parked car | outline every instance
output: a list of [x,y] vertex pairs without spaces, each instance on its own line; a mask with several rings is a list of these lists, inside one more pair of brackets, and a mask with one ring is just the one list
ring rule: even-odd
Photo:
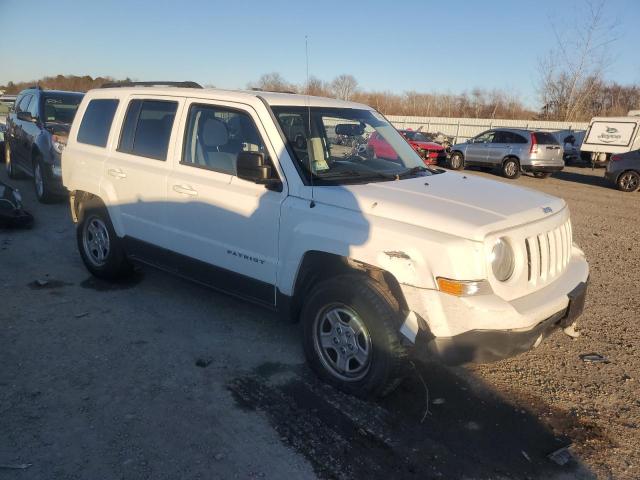
[[[77,225],[77,247],[89,272],[112,281],[130,274],[133,261],[151,265],[279,311],[303,324],[303,346],[310,365],[323,379],[348,392],[361,396],[382,395],[394,389],[407,369],[407,355],[413,348],[449,363],[485,362],[511,356],[534,347],[556,328],[571,328],[583,308],[589,269],[582,251],[573,243],[569,210],[564,200],[531,190],[474,176],[426,168],[417,153],[385,118],[366,105],[303,95],[261,92],[237,92],[198,88],[138,86],[134,83],[127,87],[90,90],[82,101],[62,158],[63,181],[69,192],[72,219]],[[337,136],[364,137],[376,134],[386,141],[391,151],[386,157],[363,154],[330,141]]]
[[563,147],[563,159],[566,165],[580,161],[581,155],[580,147],[584,139],[586,131],[582,130],[574,131],[576,130],[563,130],[551,132]]
[[76,111],[84,94],[77,92],[43,90],[38,87],[24,90],[18,95],[13,109],[8,116],[6,138],[4,147],[6,168],[10,178],[17,178],[25,174],[32,177],[38,201],[45,203],[53,201],[66,194],[61,177],[61,152]]
[[6,125],[2,124],[0,124],[0,162],[4,162],[5,154],[5,143]]
[[605,177],[617,186],[620,191],[629,192],[637,191],[640,187],[640,149],[634,151],[612,155],[605,171]]
[[[4,125],[6,122],[6,118],[9,112],[12,108],[15,101],[16,96],[12,95],[2,94],[0,97],[0,125]],[[2,153],[0,153],[0,156],[2,156]]]
[[640,117],[632,115],[624,117],[596,117],[592,118],[581,146],[581,150],[584,160],[589,161],[594,166],[605,166],[613,154],[620,154],[640,149]]
[[[426,165],[436,165],[440,161],[446,161],[446,153],[444,147],[438,144],[427,141],[422,133],[409,130],[400,130],[399,132],[423,160]],[[382,135],[375,132],[369,136],[367,144],[367,150],[370,156],[390,160],[395,160],[398,158],[395,149],[385,139]]]
[[408,129],[406,130],[399,130],[401,134],[424,160],[425,164],[432,165],[436,165],[439,163],[445,164],[447,158],[446,148],[442,145],[433,141],[429,135],[421,132]]
[[498,170],[506,178],[514,179],[520,176],[521,172],[530,172],[539,178],[545,178],[554,172],[561,171],[564,167],[563,150],[554,136],[547,132],[516,129],[493,129],[481,133],[465,142],[452,146],[449,161],[450,169],[459,170],[467,166],[490,167]]

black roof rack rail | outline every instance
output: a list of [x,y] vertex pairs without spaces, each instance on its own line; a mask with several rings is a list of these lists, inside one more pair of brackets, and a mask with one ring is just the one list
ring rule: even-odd
[[120,87],[143,86],[170,86],[188,88],[197,88],[202,89],[203,87],[199,84],[195,82],[191,81],[145,81],[143,82],[112,82],[103,84],[100,88],[116,88]]

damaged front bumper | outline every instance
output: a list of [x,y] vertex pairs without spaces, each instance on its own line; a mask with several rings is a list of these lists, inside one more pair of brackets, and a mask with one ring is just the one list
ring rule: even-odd
[[488,363],[517,355],[536,347],[555,329],[571,327],[583,311],[588,281],[588,266],[582,255],[575,255],[564,274],[546,287],[525,297],[509,302],[504,301],[492,294],[469,299],[456,297],[432,290],[422,290],[402,285],[410,310],[399,332],[415,345],[416,355],[438,359],[450,365],[458,365],[468,363]]

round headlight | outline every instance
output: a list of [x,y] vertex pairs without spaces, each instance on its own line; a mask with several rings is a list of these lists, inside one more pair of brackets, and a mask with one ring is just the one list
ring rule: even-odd
[[501,281],[506,281],[512,276],[515,266],[515,258],[513,250],[505,238],[500,238],[495,244],[492,250],[491,259],[491,263],[494,276]]

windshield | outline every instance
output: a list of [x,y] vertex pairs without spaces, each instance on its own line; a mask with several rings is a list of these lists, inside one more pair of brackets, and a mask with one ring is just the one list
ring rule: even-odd
[[43,104],[44,122],[54,122],[58,123],[71,124],[75,115],[77,108],[83,97],[83,94],[66,94],[59,93],[55,94],[46,94],[44,97]]
[[345,108],[303,107],[278,106],[273,108],[277,119],[299,166],[299,171],[307,178],[319,185],[397,180],[402,178],[420,175],[428,175],[439,171],[427,169],[421,159],[401,135],[381,115],[374,111]]

